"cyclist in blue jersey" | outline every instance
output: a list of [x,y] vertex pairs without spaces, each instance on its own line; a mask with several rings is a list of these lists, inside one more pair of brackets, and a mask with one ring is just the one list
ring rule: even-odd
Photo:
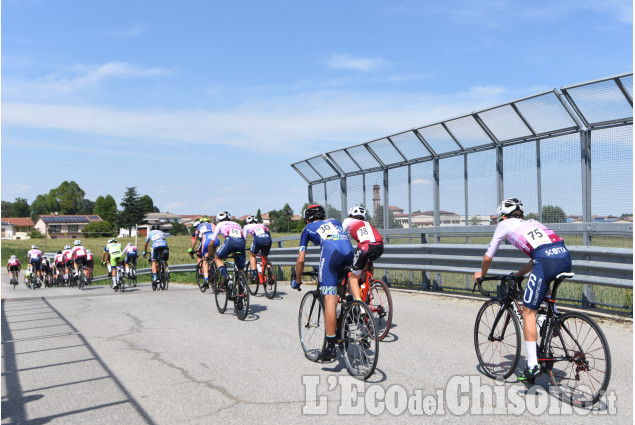
[[335,345],[336,341],[336,326],[337,322],[336,311],[338,302],[337,285],[345,277],[344,268],[352,265],[354,257],[353,247],[340,222],[334,219],[326,219],[325,209],[320,205],[311,205],[302,213],[307,224],[301,235],[299,252],[296,264],[296,277],[292,277],[291,287],[299,290],[301,284],[300,280],[303,272],[307,245],[311,242],[321,246],[320,261],[318,276],[320,284],[320,290],[324,297],[325,306],[325,323],[327,344],[323,351],[319,353],[318,360],[329,361],[336,357]]
[[168,266],[169,250],[165,235],[160,229],[159,224],[153,224],[150,231],[147,236],[144,248],[143,255],[145,256],[149,242],[151,241],[151,256],[150,260],[152,264],[152,286],[155,290],[157,283],[157,262],[160,255],[162,255],[166,265],[166,271],[169,271]]
[[203,257],[214,257],[216,248],[220,243],[220,238],[212,239],[211,237],[215,230],[216,226],[212,223],[207,215],[203,215],[192,236],[191,241],[191,247],[188,251],[188,253],[192,253],[197,240],[201,242],[197,251],[199,267],[202,263],[204,278],[204,287],[209,288],[208,278],[209,270],[207,261],[203,261]]
[[229,280],[229,276],[225,266],[222,260],[235,253],[236,265],[239,271],[244,271],[246,257],[245,252],[245,248],[246,242],[242,228],[239,224],[231,220],[230,212],[225,211],[217,213],[216,220],[216,228],[211,237],[214,240],[220,235],[224,236],[224,243],[217,249],[215,257],[215,262],[223,279],[222,285],[226,285]]

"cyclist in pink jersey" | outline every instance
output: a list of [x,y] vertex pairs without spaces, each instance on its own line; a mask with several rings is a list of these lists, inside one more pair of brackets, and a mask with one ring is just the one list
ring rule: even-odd
[[571,257],[562,240],[555,232],[536,220],[524,220],[524,205],[516,198],[511,198],[502,202],[497,209],[498,223],[491,242],[483,258],[481,271],[474,273],[475,281],[485,276],[491,265],[494,256],[503,240],[507,240],[514,246],[530,257],[530,261],[518,271],[511,274],[515,276],[523,276],[530,272],[523,299],[523,328],[528,360],[528,364],[523,373],[518,377],[519,381],[533,382],[541,373],[537,357],[537,338],[536,317],[537,311],[548,292],[550,284],[559,273],[571,271]]
[[360,206],[355,206],[349,210],[349,214],[342,224],[343,229],[349,233],[358,243],[354,256],[352,270],[349,276],[350,287],[351,293],[356,300],[361,299],[359,281],[362,273],[370,268],[372,273],[372,261],[377,260],[383,254],[384,246],[382,236],[376,228],[366,220],[366,211],[364,207]]
[[42,252],[39,250],[37,245],[32,245],[31,250],[28,251],[27,256],[27,262],[31,268],[31,272],[36,271],[37,278],[38,284],[42,275],[41,266],[42,256]]
[[9,273],[17,280],[19,277],[19,273],[21,269],[21,264],[20,262],[15,255],[12,255],[8,261],[7,268],[8,273]]
[[231,220],[231,215],[226,211],[222,211],[217,214],[216,219],[216,227],[210,239],[213,241],[221,234],[225,239],[223,243],[217,250],[215,256],[215,262],[218,267],[219,271],[223,277],[223,284],[228,283],[228,273],[222,260],[234,252],[236,255],[236,266],[240,271],[244,271],[245,261],[245,245],[246,241],[241,226],[237,223]]
[[[74,246],[71,251],[73,261],[74,265],[75,275],[78,275],[79,267],[80,265],[87,266],[87,253],[80,240],[76,240],[74,243]],[[87,280],[89,276],[88,267],[84,271]]]
[[251,276],[248,276],[252,282],[257,282],[257,263],[256,255],[262,255],[267,260],[272,244],[272,239],[269,231],[265,225],[257,222],[257,218],[253,215],[249,215],[246,220],[246,224],[243,230],[245,239],[246,239],[249,234],[253,236],[253,240],[250,249],[250,262]]

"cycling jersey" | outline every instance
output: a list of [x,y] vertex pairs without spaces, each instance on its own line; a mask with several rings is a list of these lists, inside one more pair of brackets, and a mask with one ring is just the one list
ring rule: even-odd
[[72,261],[72,252],[69,248],[68,250],[64,250],[62,253],[64,262],[69,265]]
[[193,238],[197,238],[201,239],[203,234],[211,232],[214,232],[216,226],[213,223],[209,222],[205,222],[198,224],[192,237]]
[[493,258],[503,240],[507,239],[511,244],[522,251],[528,256],[532,258],[532,269],[529,276],[523,299],[523,305],[534,310],[538,309],[549,289],[550,282],[561,272],[571,272],[571,257],[562,239],[555,232],[536,220],[526,220],[518,218],[508,218],[499,222],[497,226],[485,256]]
[[545,244],[549,244],[562,241],[562,240],[553,230],[549,229],[543,224],[533,219],[527,220],[516,218],[508,218],[500,222],[497,226],[492,240],[486,253],[487,257],[494,257],[502,241],[506,239],[514,246],[524,252],[527,256],[531,257],[534,250],[540,246]]
[[42,257],[42,253],[40,250],[36,249],[30,249],[27,254],[27,260],[28,258],[29,262],[32,262],[32,260],[41,261]]
[[300,244],[299,248],[300,252],[306,251],[309,241],[321,246],[320,261],[318,276],[320,283],[321,292],[325,295],[335,295],[338,282],[344,277],[343,269],[347,266],[351,266],[353,259],[353,248],[340,222],[334,219],[328,219],[311,222],[307,224],[301,235]]
[[214,224],[210,222],[204,222],[199,224],[196,228],[192,238],[195,242],[196,238],[200,239],[200,243],[198,251],[201,256],[205,256],[209,250],[209,248],[212,243],[217,248],[220,244],[220,239],[216,238],[212,240],[212,236],[216,228]]
[[153,249],[157,247],[166,247],[167,243],[165,235],[161,230],[153,230],[148,233],[146,240],[146,242],[151,242],[151,248]]
[[241,226],[237,223],[230,221],[223,221],[217,225],[215,230],[211,237],[212,240],[216,238],[220,235],[224,236],[225,240],[218,250],[216,254],[220,259],[224,259],[232,253],[236,253],[236,265],[240,271],[244,269],[245,261],[245,238]]
[[349,233],[358,243],[383,243],[382,237],[375,227],[371,225],[368,221],[351,218],[346,218],[342,224],[343,229]]
[[126,246],[123,250],[124,263],[128,265],[131,261],[136,267],[136,262],[138,255],[137,247],[133,245],[131,246]]
[[9,259],[7,267],[10,271],[19,271],[21,265],[18,259]]
[[54,258],[54,263],[57,268],[63,268],[65,264],[65,262],[63,254],[56,254]]
[[77,260],[79,258],[85,258],[86,256],[86,251],[84,247],[80,246],[74,246],[71,251],[73,260]]
[[122,261],[123,255],[121,244],[117,243],[110,243],[105,246],[104,251],[109,254],[110,262],[110,266],[116,267],[118,261]]
[[267,228],[264,224],[257,223],[253,223],[245,226],[243,230],[245,238],[250,234],[253,238],[252,244],[250,250],[254,255],[259,255],[268,256],[271,248],[272,243],[272,239],[270,233]]
[[94,263],[94,258],[92,254],[87,252],[86,257],[86,263],[88,266],[92,266]]

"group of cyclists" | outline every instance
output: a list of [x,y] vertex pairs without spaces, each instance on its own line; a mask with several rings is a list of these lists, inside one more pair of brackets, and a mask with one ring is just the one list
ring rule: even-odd
[[[302,214],[307,224],[301,235],[295,275],[291,279],[291,287],[299,291],[307,247],[311,242],[321,247],[318,276],[325,303],[325,323],[327,344],[317,357],[326,362],[335,358],[336,330],[337,286],[349,269],[350,292],[354,299],[360,300],[359,283],[362,273],[372,267],[372,262],[383,254],[383,240],[381,234],[366,218],[366,209],[360,205],[352,208],[343,222],[327,217],[323,206],[316,204],[307,207]],[[483,258],[481,270],[474,274],[475,282],[485,276],[502,241],[506,240],[530,257],[530,262],[512,275],[519,277],[529,274],[523,301],[523,322],[528,361],[525,371],[518,377],[518,381],[533,381],[540,373],[536,352],[536,312],[548,293],[550,284],[558,273],[571,272],[571,257],[562,240],[555,232],[536,220],[524,218],[524,205],[516,198],[509,198],[499,205],[497,211],[498,223],[492,240]],[[204,274],[205,286],[209,287],[209,271],[207,259],[212,257],[222,278],[221,285],[227,284],[228,273],[222,259],[234,256],[237,268],[243,272],[246,261],[246,242],[248,235],[254,236],[250,251],[250,279],[256,279],[256,255],[267,258],[273,242],[269,230],[252,215],[248,216],[244,228],[232,218],[228,211],[217,213],[214,223],[204,214],[193,232],[189,253],[197,255]],[[53,268],[35,244],[26,255],[30,273],[37,273],[38,282],[43,274],[53,270],[53,276],[77,274],[80,266],[87,266],[86,274],[91,273],[93,262],[92,253],[82,247],[81,241],[75,240],[73,249],[67,245],[55,255]],[[130,273],[130,264],[136,267],[137,249],[131,242],[124,248],[114,239],[110,239],[104,249],[102,264],[107,261],[115,289],[117,284],[115,270],[119,263],[124,262],[126,273]],[[155,223],[146,237],[143,256],[151,244],[152,280],[153,289],[157,283],[157,260],[162,257],[167,263],[169,252],[166,236]],[[20,261],[13,255],[7,266],[8,273],[20,273]],[[357,242],[356,250],[352,246],[349,235]],[[225,238],[222,245],[218,236]]]

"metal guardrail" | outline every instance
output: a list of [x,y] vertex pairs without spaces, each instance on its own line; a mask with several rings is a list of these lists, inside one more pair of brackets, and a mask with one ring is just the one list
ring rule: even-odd
[[[196,272],[196,264],[194,263],[192,264],[170,265],[169,270],[170,273],[189,272]],[[137,276],[142,275],[148,275],[152,273],[151,268],[143,268],[141,269],[137,269]],[[105,280],[111,277],[107,275],[100,275],[102,276],[97,276],[93,278],[94,282]]]

